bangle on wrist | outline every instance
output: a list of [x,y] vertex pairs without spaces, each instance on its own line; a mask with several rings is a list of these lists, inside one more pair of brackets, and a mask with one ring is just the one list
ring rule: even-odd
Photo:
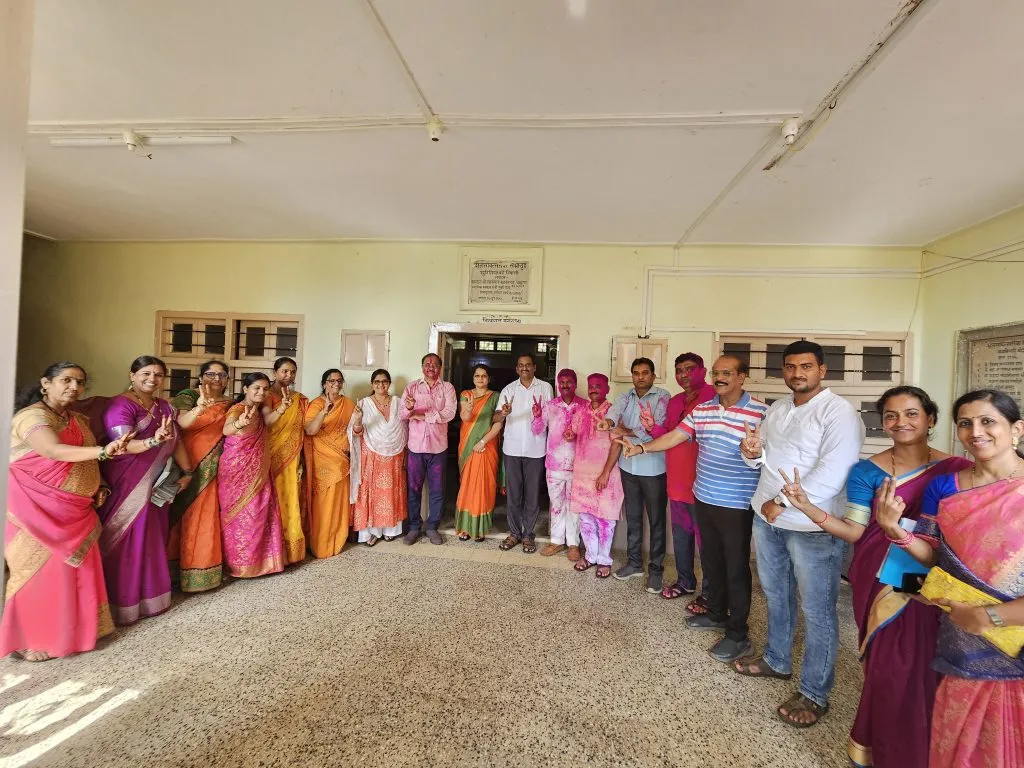
[[818,526],[823,528],[825,524],[829,519],[830,515],[826,512],[823,518],[819,521],[812,521]]
[[102,462],[108,459],[109,457],[106,452],[106,446],[101,446],[99,454],[97,458],[98,462]]
[[639,446],[642,454],[646,454],[647,453],[643,443],[638,443]]

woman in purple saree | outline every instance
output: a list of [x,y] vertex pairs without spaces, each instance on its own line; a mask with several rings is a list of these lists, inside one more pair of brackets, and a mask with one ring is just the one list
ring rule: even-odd
[[875,517],[880,498],[878,492],[885,480],[895,478],[896,490],[906,507],[901,516],[916,521],[918,517],[925,490],[933,478],[970,465],[968,461],[930,449],[927,434],[937,420],[938,408],[923,390],[908,385],[887,390],[876,404],[884,430],[893,441],[893,447],[853,466],[847,481],[847,511],[844,519],[833,518],[808,502],[796,476],[783,490],[793,504],[828,533],[855,545],[849,573],[854,613],[858,628],[864,680],[859,706],[848,742],[848,756],[855,766],[877,766],[881,768],[927,768],[930,724],[939,675],[931,670],[941,611],[879,582],[877,576],[891,544]]
[[152,501],[153,488],[173,456],[182,472],[179,488],[185,487],[190,479],[192,468],[183,445],[177,441],[176,411],[170,403],[156,396],[162,387],[167,367],[157,358],[142,355],[131,365],[131,386],[125,393],[111,399],[104,415],[104,424],[108,439],[117,440],[130,433],[134,435],[128,445],[128,454],[113,458],[101,465],[104,478],[112,492],[99,512],[103,529],[99,540],[112,615],[116,625],[132,624],[141,618],[159,614],[171,606],[171,583],[166,551],[168,532],[168,505],[159,506]]

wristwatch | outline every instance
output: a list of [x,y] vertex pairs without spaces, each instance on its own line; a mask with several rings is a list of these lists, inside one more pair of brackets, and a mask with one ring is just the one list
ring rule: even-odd
[[788,506],[787,500],[783,493],[779,493],[773,500],[774,503],[782,507]]
[[1005,623],[1001,616],[997,613],[994,607],[989,606],[984,609],[986,613],[995,627],[1000,628],[1005,626]]

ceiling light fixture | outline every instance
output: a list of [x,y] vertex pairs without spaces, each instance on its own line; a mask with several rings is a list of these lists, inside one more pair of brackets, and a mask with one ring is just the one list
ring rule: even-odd
[[98,136],[54,136],[50,138],[50,145],[54,147],[127,147],[131,150],[141,147],[154,146],[228,146],[234,142],[234,137],[229,135],[166,135],[142,136],[132,131],[126,131],[122,134],[114,134]]

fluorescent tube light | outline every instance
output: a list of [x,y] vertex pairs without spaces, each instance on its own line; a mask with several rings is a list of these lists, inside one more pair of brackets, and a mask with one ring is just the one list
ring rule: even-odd
[[[142,141],[142,146],[224,146],[231,145],[234,141],[234,137],[229,135],[159,135],[140,137]],[[52,147],[125,147],[126,143],[123,135],[108,135],[104,136],[54,136],[49,139]]]

